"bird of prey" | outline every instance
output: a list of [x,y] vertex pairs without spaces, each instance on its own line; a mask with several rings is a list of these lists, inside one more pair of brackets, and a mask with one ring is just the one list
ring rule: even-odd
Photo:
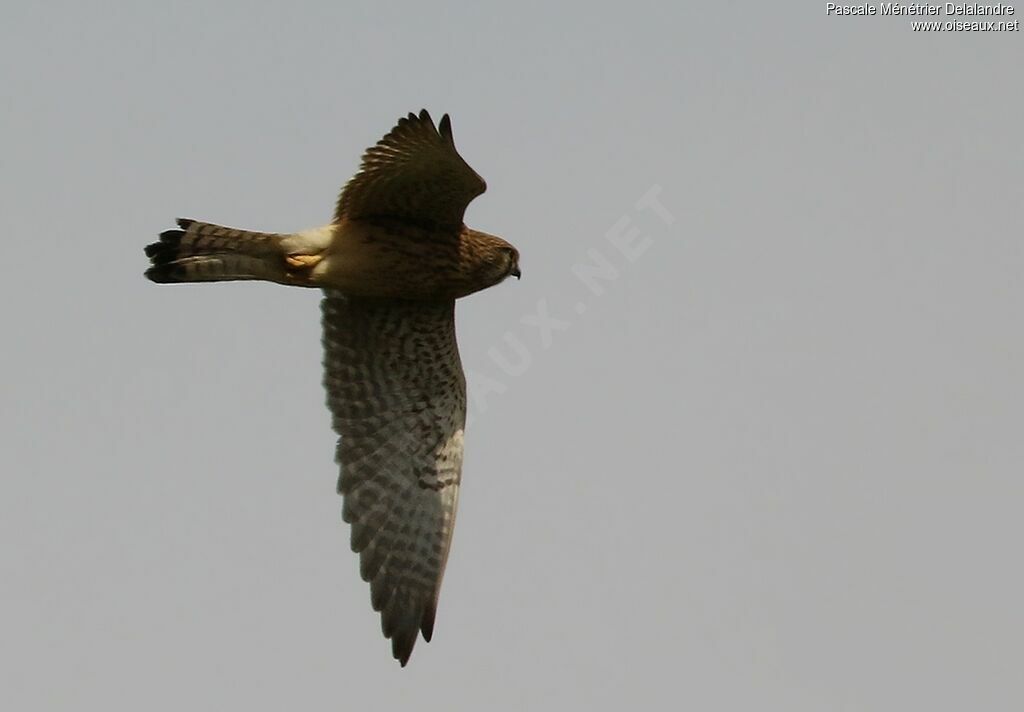
[[155,283],[257,280],[321,289],[326,399],[339,440],[336,448],[343,519],[351,524],[351,547],[359,554],[361,576],[370,583],[372,607],[380,612],[383,632],[392,642],[393,656],[405,667],[420,631],[427,642],[431,639],[442,578],[451,542],[461,473],[466,405],[465,382],[455,338],[454,300],[520,275],[518,250],[501,238],[469,228],[462,222],[467,205],[487,188],[484,181],[457,153],[448,114],[436,126],[426,110],[401,118],[390,132],[364,153],[361,168],[341,191],[331,224],[290,234],[245,231],[184,218],[144,249],[152,264],[144,274]]

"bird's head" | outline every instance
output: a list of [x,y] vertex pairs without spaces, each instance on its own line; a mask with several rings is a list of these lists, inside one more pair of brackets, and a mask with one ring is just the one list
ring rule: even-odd
[[474,292],[492,286],[511,276],[521,278],[518,250],[506,241],[499,237],[473,230],[468,245],[471,256],[470,262],[473,266]]
[[505,257],[504,261],[505,265],[504,274],[505,277],[514,276],[517,280],[521,278],[521,272],[519,266],[519,255],[518,250],[510,245],[505,248]]

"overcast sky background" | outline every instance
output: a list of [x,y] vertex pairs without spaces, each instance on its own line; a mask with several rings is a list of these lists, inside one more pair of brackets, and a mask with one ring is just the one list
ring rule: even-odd
[[[914,34],[908,18],[827,18],[824,3],[721,3],[667,10],[659,4],[524,3],[497,11],[481,3],[49,3],[7,3],[0,28],[3,260],[0,425],[0,689],[9,710],[402,709],[981,710],[1012,709],[1024,703],[1020,670],[1024,340],[1022,336],[1024,167],[1021,32]],[[459,302],[458,330],[473,401],[456,535],[432,644],[419,643],[406,670],[392,661],[340,518],[332,435],[321,389],[318,293],[257,283],[159,286],[145,282],[143,246],[180,216],[273,231],[324,224],[361,154],[405,112],[451,113],[458,148],[490,186],[466,214],[470,225],[505,236],[521,250],[523,277]],[[618,275],[588,284],[576,274],[602,259]],[[615,227],[638,230],[626,255],[606,238]],[[553,334],[528,323],[542,308],[561,323]],[[637,206],[654,194],[664,210]]]

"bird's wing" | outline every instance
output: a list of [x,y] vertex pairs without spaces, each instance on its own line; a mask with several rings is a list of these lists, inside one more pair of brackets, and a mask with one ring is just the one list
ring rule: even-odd
[[402,220],[428,227],[459,227],[469,202],[486,190],[486,183],[461,157],[455,148],[449,116],[444,114],[437,129],[426,110],[422,110],[418,116],[412,113],[398,121],[397,125],[376,144],[364,153],[360,170],[343,188],[336,207],[335,219],[388,218]]
[[340,435],[336,458],[341,468],[338,489],[343,496],[343,519],[351,524],[351,547],[360,554],[361,576],[370,583],[372,608],[381,612],[383,633],[392,640],[393,656],[405,666],[420,631],[428,642],[431,638],[439,592],[454,525],[463,453],[463,431],[466,413],[465,383],[454,332],[454,302],[425,302],[355,299],[326,290],[322,308],[326,392],[335,431]]

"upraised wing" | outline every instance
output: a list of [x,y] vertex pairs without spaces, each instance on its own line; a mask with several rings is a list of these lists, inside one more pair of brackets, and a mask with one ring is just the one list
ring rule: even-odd
[[335,220],[385,218],[402,220],[429,228],[461,226],[467,205],[486,190],[486,183],[461,157],[455,148],[449,116],[445,113],[437,129],[425,108],[418,116],[412,113],[398,121],[397,125],[376,144],[364,153],[360,170],[344,187],[337,203]]

